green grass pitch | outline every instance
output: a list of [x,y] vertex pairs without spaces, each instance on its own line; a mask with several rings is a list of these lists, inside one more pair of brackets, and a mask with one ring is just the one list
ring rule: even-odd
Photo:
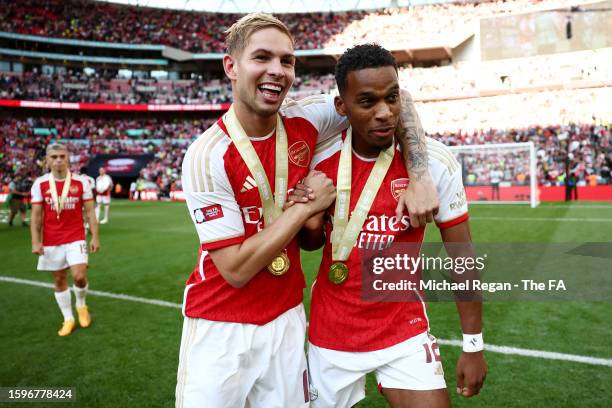
[[[77,329],[70,337],[60,338],[55,334],[62,319],[50,289],[0,281],[0,386],[75,387],[78,407],[173,407],[182,319],[179,309],[95,296],[87,297],[94,323],[88,330]],[[196,260],[197,238],[183,203],[114,201],[112,205],[109,224],[101,226],[102,251],[90,257],[90,289],[181,303],[184,283]],[[612,367],[487,352],[489,372],[482,394],[470,400],[455,396],[455,365],[460,352],[458,347],[441,345],[441,352],[453,407],[543,407],[608,406],[612,400]],[[610,317],[612,313],[612,303],[607,302],[485,303],[485,341],[491,344],[611,359],[612,355]],[[534,210],[522,205],[475,205],[470,208],[473,239],[480,242],[611,242],[612,203],[580,203],[576,204],[543,204]],[[20,227],[18,220],[12,229],[4,222],[0,226],[1,276],[51,283],[50,274],[36,272],[36,257],[30,253],[29,230]],[[433,333],[441,339],[460,339],[458,316],[453,303],[431,303],[428,310]],[[358,407],[384,407],[384,399],[377,393],[373,377],[369,375],[367,397]],[[303,265],[310,286],[319,262],[318,253],[303,253]],[[435,228],[429,227],[427,241],[439,241],[439,235]],[[308,287],[305,291],[305,303],[308,308],[310,295]]]

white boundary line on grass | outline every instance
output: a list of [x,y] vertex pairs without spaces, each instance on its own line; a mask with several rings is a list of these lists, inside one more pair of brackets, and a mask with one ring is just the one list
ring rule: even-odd
[[[612,359],[597,358],[593,357],[545,351],[518,348],[514,347],[485,344],[485,350],[498,353],[505,354],[541,358],[551,360],[558,360],[576,362],[595,365],[612,366]],[[437,339],[439,344],[462,347],[462,341],[456,340]]]
[[[510,355],[515,355],[553,360],[557,360],[575,362],[595,365],[612,367],[612,359],[608,359],[577,355],[545,351],[527,349],[505,346],[486,344],[485,350],[492,352]],[[96,296],[129,301],[160,306],[181,309],[182,305],[177,303],[170,302],[127,295],[93,290],[89,290],[88,294]],[[42,282],[16,278],[7,276],[0,276],[0,281],[48,288],[52,289],[54,285]],[[436,339],[440,344],[459,347],[462,347],[462,341],[458,340]]]
[[[167,307],[181,309],[181,304],[174,303],[160,300],[139,297],[122,294],[118,294],[107,292],[92,290],[88,290],[88,294],[96,296],[142,303]],[[53,284],[36,281],[22,279],[5,276],[0,276],[0,281],[49,288],[53,289],[54,285]]]
[[608,223],[612,222],[612,218],[588,218],[566,217],[508,217],[486,216],[473,216],[469,218],[476,221],[483,220],[492,220],[497,221],[501,220],[506,221],[524,221],[545,222],[549,221],[572,222],[589,222],[604,223]]

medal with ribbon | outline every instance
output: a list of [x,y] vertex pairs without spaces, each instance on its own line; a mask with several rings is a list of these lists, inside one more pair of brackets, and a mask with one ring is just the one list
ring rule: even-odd
[[[262,203],[265,226],[269,226],[282,214],[288,190],[288,146],[287,135],[280,115],[276,113],[276,139],[275,162],[275,189],[273,194],[264,168],[249,138],[240,123],[235,113],[233,104],[223,119],[229,135],[256,182]],[[270,273],[277,276],[285,274],[289,270],[290,261],[285,250],[278,254],[267,267]]]
[[349,218],[352,174],[352,128],[349,127],[344,140],[340,156],[337,177],[337,192],[331,237],[333,262],[329,271],[329,280],[336,284],[341,284],[348,279],[349,270],[346,263],[355,244],[375,198],[394,157],[395,149],[395,142],[388,148],[380,152],[357,202],[351,216]]
[[61,195],[59,198],[57,193],[56,181],[54,177],[52,171],[49,175],[50,190],[52,198],[52,206],[56,212],[56,217],[59,221],[60,217],[60,214],[64,208],[67,197],[69,192],[71,180],[71,173],[68,171],[64,181]]

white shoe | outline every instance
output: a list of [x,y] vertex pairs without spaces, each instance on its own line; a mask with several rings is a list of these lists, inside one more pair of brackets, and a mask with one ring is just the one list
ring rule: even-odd
[[100,224],[107,224],[108,220],[106,219],[104,219],[100,221]]

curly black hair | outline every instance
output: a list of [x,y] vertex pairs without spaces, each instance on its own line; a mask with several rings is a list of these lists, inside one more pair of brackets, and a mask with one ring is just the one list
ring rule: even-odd
[[335,68],[335,77],[339,92],[343,94],[347,85],[347,76],[349,72],[370,68],[375,68],[389,66],[393,66],[397,72],[397,65],[393,56],[388,50],[376,44],[362,44],[346,50],[342,55],[338,61]]

